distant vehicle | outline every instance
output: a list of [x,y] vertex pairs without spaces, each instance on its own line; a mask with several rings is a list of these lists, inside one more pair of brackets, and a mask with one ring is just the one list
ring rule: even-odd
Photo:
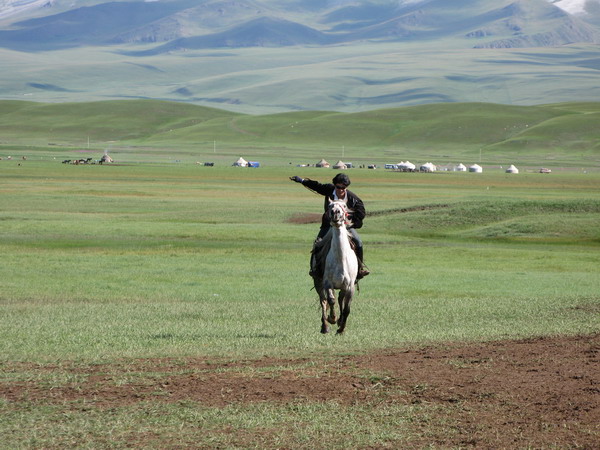
[[545,168],[541,168],[539,171],[539,173],[550,173],[552,172],[551,169]]

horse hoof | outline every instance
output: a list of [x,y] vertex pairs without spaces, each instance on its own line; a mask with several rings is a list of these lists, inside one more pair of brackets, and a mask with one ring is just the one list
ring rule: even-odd
[[327,328],[322,328],[321,331],[322,334],[327,334],[329,333],[329,329]]
[[344,333],[344,332],[343,328],[342,330],[337,330],[336,335],[340,335]]

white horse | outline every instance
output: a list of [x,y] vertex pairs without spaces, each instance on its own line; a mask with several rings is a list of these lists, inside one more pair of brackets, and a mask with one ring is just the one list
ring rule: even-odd
[[355,290],[355,284],[358,271],[358,261],[355,253],[350,244],[350,236],[347,230],[348,211],[345,203],[341,201],[330,201],[328,211],[331,227],[324,241],[330,239],[330,247],[324,260],[324,270],[321,279],[319,274],[314,276],[314,284],[319,296],[322,309],[322,322],[321,333],[329,333],[328,323],[336,324],[335,303],[335,289],[339,290],[338,300],[340,311],[340,317],[337,321],[338,327],[337,333],[340,334],[344,331],[347,319],[350,313],[350,306]]

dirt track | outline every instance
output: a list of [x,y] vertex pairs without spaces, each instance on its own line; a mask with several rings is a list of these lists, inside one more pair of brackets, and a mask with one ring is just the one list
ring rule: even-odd
[[[109,365],[41,367],[19,363],[9,363],[3,367],[9,370],[59,370],[81,373],[85,382],[48,389],[44,386],[23,382],[0,385],[0,396],[10,401],[28,401],[46,403],[61,403],[85,399],[99,408],[111,408],[150,400],[160,402],[195,401],[208,406],[222,407],[229,404],[255,402],[310,402],[333,401],[350,407],[364,402],[397,403],[425,407],[429,418],[425,423],[415,423],[417,437],[410,446],[498,448],[600,448],[600,333],[592,336],[547,338],[477,344],[449,344],[413,349],[389,350],[322,361],[318,365],[307,359],[289,360],[267,359],[230,363],[199,360],[139,360]],[[115,378],[130,372],[140,373],[153,372],[152,378],[134,377],[130,383],[115,383]],[[274,368],[268,372],[257,368]]]

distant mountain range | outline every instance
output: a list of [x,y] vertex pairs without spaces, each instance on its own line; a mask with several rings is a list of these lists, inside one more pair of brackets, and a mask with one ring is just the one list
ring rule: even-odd
[[600,29],[584,17],[594,19],[596,10],[590,7],[590,13],[574,15],[567,10],[577,11],[575,0],[525,0],[509,1],[421,0],[356,2],[346,1],[299,1],[210,0],[206,1],[174,0],[104,2],[45,0],[4,0],[0,7],[0,18],[4,17],[4,26],[0,33],[0,46],[18,51],[42,51],[86,45],[99,46],[129,43],[164,43],[140,54],[145,55],[183,49],[274,47],[306,45],[337,45],[363,41],[396,42],[462,37],[476,48],[500,48],[545,47],[577,43],[600,43]]
[[[215,101],[233,105],[250,102],[246,94],[236,97],[232,91],[256,92],[258,78],[272,86],[290,83],[290,73],[284,79],[276,80],[272,71],[266,78],[264,68],[274,69],[279,64],[273,50],[289,48],[290,56],[303,50],[319,49],[315,63],[322,64],[328,59],[327,71],[333,70],[331,64],[341,53],[348,57],[347,48],[356,48],[356,55],[393,53],[392,49],[415,48],[414,58],[433,57],[435,52],[505,49],[555,49],[567,46],[591,46],[584,59],[587,69],[598,70],[600,58],[593,49],[600,43],[600,0],[313,0],[136,0],[107,2],[99,0],[0,0],[0,47],[10,52],[3,58],[16,58],[18,68],[24,59],[14,53],[37,54],[41,52],[70,51],[75,52],[85,48],[98,48],[129,59],[128,64],[167,73],[169,63],[147,58],[216,50],[235,53],[237,59],[227,60],[232,71],[237,61],[247,61],[246,50],[263,48],[271,64],[261,61],[261,72],[248,77],[255,81],[244,85],[238,77],[233,87],[225,88],[215,77],[232,72],[213,69],[211,84],[219,94],[198,95],[198,77],[169,90],[176,96],[161,93],[159,98],[200,102]],[[357,101],[363,108],[368,104],[397,106],[408,102],[461,101],[460,96],[434,88],[423,94],[423,86],[412,86],[399,96],[384,92],[371,94],[369,102]],[[29,80],[27,86],[43,91],[62,94],[82,92],[81,87],[69,86],[67,71],[59,85],[48,79]],[[381,79],[365,77],[366,64],[355,62],[361,69],[351,76],[369,86],[381,85]],[[354,101],[352,95],[330,92],[332,110]],[[10,86],[20,86],[16,77],[7,82],[4,90],[0,89],[0,98],[15,95]],[[291,101],[288,106],[293,109],[306,109],[312,106]],[[311,63],[303,54],[301,70],[307,70]],[[538,99],[515,99],[520,103],[545,101]],[[403,73],[404,80],[420,75]],[[572,100],[563,96],[549,101]],[[287,108],[278,98],[277,108]],[[503,58],[493,65],[500,70]],[[386,77],[385,85],[398,77]],[[282,67],[290,67],[290,61],[284,61]],[[114,97],[120,95],[104,93],[99,95]],[[511,80],[505,79],[500,83],[506,86]],[[385,50],[373,51],[376,45]],[[65,63],[65,70],[74,62]],[[119,75],[114,70],[110,77]],[[439,66],[442,72],[449,68]],[[319,71],[309,74],[316,77]],[[263,98],[266,105],[272,102]]]

